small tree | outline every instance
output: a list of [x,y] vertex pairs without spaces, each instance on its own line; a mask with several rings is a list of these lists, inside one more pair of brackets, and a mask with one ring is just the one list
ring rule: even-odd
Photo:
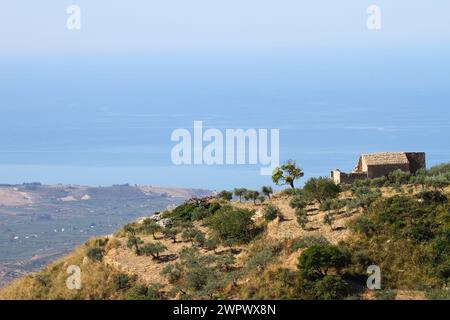
[[201,220],[205,218],[209,215],[210,215],[210,212],[206,207],[200,206],[198,207],[197,207],[191,212],[191,216],[192,220],[196,221]]
[[197,234],[201,232],[200,231],[194,228],[190,228],[183,230],[181,236],[183,240],[184,241],[190,241],[193,245],[193,241]]
[[318,178],[310,178],[305,184],[303,188],[303,192],[305,192],[311,198],[316,200],[321,204],[324,200],[337,197],[341,191],[339,186],[334,183],[331,179],[324,177],[320,177]]
[[264,186],[261,188],[261,192],[270,199],[272,194],[273,194],[273,190],[272,187],[268,186]]
[[449,180],[445,175],[441,174],[439,174],[439,175],[427,177],[425,180],[425,184],[432,188],[436,191],[441,190],[439,191],[444,191],[445,187],[447,187],[449,184]]
[[136,233],[136,229],[134,224],[133,223],[130,223],[126,224],[123,228],[124,232],[130,235],[135,235]]
[[419,169],[415,174],[412,179],[414,184],[422,186],[421,187],[422,191],[425,190],[426,182],[426,177],[427,177],[426,173],[426,169],[422,168],[423,169]]
[[334,230],[333,225],[334,220],[335,220],[334,216],[333,216],[330,214],[325,214],[324,218],[323,219],[323,223],[329,225],[329,226],[332,231]]
[[117,274],[113,275],[113,286],[116,291],[126,290],[127,289],[131,288],[132,284],[132,278],[126,274],[122,273]]
[[332,245],[324,244],[326,245],[314,245],[306,249],[299,257],[298,269],[305,278],[312,279],[319,279],[327,276],[329,270],[333,269],[337,272],[350,263],[349,257],[338,249],[338,248]]
[[140,246],[143,242],[141,238],[134,235],[129,235],[127,242],[127,247],[131,249],[134,248],[137,255],[140,255]]
[[160,254],[168,249],[167,248],[167,247],[161,243],[159,242],[155,242],[157,243],[153,243],[145,244],[141,249],[142,254],[146,255],[147,256],[152,256],[154,260],[155,259],[160,259]]
[[295,196],[290,200],[289,204],[291,208],[295,209],[297,208],[302,209],[306,208],[307,204],[307,202],[300,196]]
[[264,195],[260,195],[258,196],[258,200],[262,205],[266,199]]
[[266,206],[263,211],[265,221],[271,221],[277,218],[280,214],[280,210],[278,207],[269,204],[269,205]]
[[254,234],[253,229],[254,225],[252,219],[255,212],[244,209],[235,209],[231,207],[224,207],[217,212],[212,216],[208,218],[206,223],[213,233],[215,237],[224,243],[230,245],[248,241]]
[[243,196],[247,199],[245,200],[252,200],[255,205],[256,205],[256,201],[257,201],[260,195],[258,191],[251,190],[247,190],[246,194]]
[[388,180],[398,186],[399,186],[408,182],[410,175],[410,173],[404,171],[399,169],[392,171],[388,176]]
[[238,197],[239,197],[239,202],[242,202],[242,197],[246,194],[247,190],[248,189],[242,188],[235,188],[234,191],[234,195]]
[[154,221],[150,219],[147,219],[143,221],[143,224],[141,229],[146,233],[151,234],[154,240],[156,240],[156,233],[161,231],[162,229],[162,227]]
[[308,222],[307,214],[305,210],[302,208],[297,208],[295,211],[296,218],[297,222],[301,227],[303,229],[305,229]]
[[221,257],[220,262],[224,269],[224,271],[230,271],[233,265],[235,264],[236,260],[234,255],[231,250],[229,250],[226,252]]
[[209,251],[213,250],[215,252],[216,249],[219,243],[219,241],[215,238],[210,238],[208,239],[207,239],[204,245],[204,248]]
[[291,160],[286,161],[281,167],[277,167],[273,170],[272,175],[272,179],[275,184],[280,185],[289,185],[293,189],[295,188],[294,181],[304,176],[304,173],[301,168],[297,167],[295,161]]
[[170,239],[174,242],[172,243],[176,243],[176,236],[178,232],[179,231],[175,228],[165,228],[163,231],[164,238],[169,239]]
[[223,190],[216,196],[220,199],[228,201],[232,200],[233,194],[233,193],[226,190]]
[[352,188],[353,195],[356,197],[356,203],[353,204],[356,205],[354,204],[363,208],[367,208],[376,200],[382,195],[380,191],[376,189],[376,190],[363,186],[364,187],[360,187]]
[[206,238],[204,233],[200,231],[198,231],[195,235],[193,239],[193,245],[197,246],[198,247],[204,247],[206,242]]

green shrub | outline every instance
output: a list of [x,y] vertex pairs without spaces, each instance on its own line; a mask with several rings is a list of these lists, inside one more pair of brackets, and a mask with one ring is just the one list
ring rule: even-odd
[[100,248],[98,247],[88,248],[86,255],[91,261],[102,261],[103,257],[103,250]]
[[336,199],[325,199],[320,205],[320,210],[324,211],[335,210],[333,211],[338,211],[343,208],[347,205],[347,201],[346,200]]
[[442,193],[438,191],[424,191],[419,194],[419,198],[426,202],[445,203],[448,201],[447,197]]
[[163,230],[163,234],[164,238],[169,239],[171,239],[173,243],[176,243],[176,237],[178,233],[178,229],[176,228],[164,228]]
[[255,235],[254,225],[252,219],[251,219],[255,212],[244,209],[235,209],[231,207],[224,207],[207,219],[206,223],[209,227],[217,239],[230,245],[247,242]]
[[210,211],[206,208],[204,207],[197,207],[191,212],[191,216],[192,220],[196,221],[204,219],[210,215]]
[[140,245],[144,243],[143,242],[141,238],[134,235],[130,235],[128,238],[127,243],[127,247],[134,250],[137,255],[140,255]]
[[397,185],[397,186],[408,183],[409,182],[410,174],[410,173],[398,169],[394,171],[393,171],[388,175],[388,179],[390,182],[391,183]]
[[192,218],[191,213],[198,207],[196,204],[192,203],[186,203],[179,206],[174,209],[169,213],[168,213],[166,217],[175,220],[185,220],[183,221],[191,220]]
[[340,276],[332,275],[328,275],[316,281],[313,286],[313,294],[315,299],[320,300],[341,300],[348,294],[347,285]]
[[333,226],[334,220],[335,222],[335,217],[333,215],[329,214],[325,214],[324,218],[323,219],[323,223],[329,225],[329,227],[332,229],[330,230],[334,230]]
[[164,296],[161,290],[164,286],[160,284],[153,284],[149,286],[141,285],[140,285],[133,287],[127,295],[127,299],[130,300],[160,300],[164,299]]
[[376,226],[372,222],[367,216],[362,215],[354,220],[349,224],[351,230],[355,232],[363,234],[367,236],[368,236],[372,235],[375,230]]
[[163,269],[162,274],[166,276],[168,280],[174,287],[172,294],[175,295],[181,293],[182,297],[194,299],[207,298],[212,299],[217,293],[219,288],[223,283],[223,274],[219,272],[219,268],[222,266],[223,260],[212,255],[203,255],[193,248],[185,248],[180,253],[180,261]]
[[327,245],[313,245],[301,253],[298,260],[298,268],[303,277],[310,279],[319,279],[328,275],[329,270],[332,269],[338,271],[349,264],[350,260],[349,256],[336,247],[331,245],[325,244]]
[[156,233],[161,231],[162,229],[162,227],[154,221],[150,219],[145,219],[143,222],[141,228],[140,226],[140,231],[144,233],[145,234],[149,234],[153,236],[153,239],[156,239]]
[[375,188],[379,188],[384,187],[389,185],[389,182],[387,178],[383,176],[383,177],[374,178],[370,180],[370,187]]
[[258,269],[256,270],[261,270],[272,261],[279,251],[279,248],[274,246],[270,246],[268,247],[262,248],[258,248],[258,250],[255,250],[252,254],[248,259],[246,264],[244,268],[247,273],[251,270]]
[[157,243],[149,243],[142,246],[141,250],[141,254],[148,256],[152,256],[154,260],[155,259],[159,259],[161,253],[167,250],[167,247],[161,243],[159,242],[155,242]]
[[305,229],[306,225],[308,222],[307,213],[305,209],[297,208],[295,211],[296,218],[297,222],[301,228]]
[[228,201],[232,200],[233,194],[232,192],[226,190],[222,190],[222,191],[218,193],[217,197],[220,199],[227,201]]
[[450,300],[450,290],[448,289],[436,289],[427,291],[425,295],[427,299],[432,300]]
[[397,295],[395,291],[391,290],[376,290],[375,292],[374,290],[374,295],[377,300],[395,300],[396,296]]
[[290,250],[295,251],[302,248],[306,248],[315,245],[324,245],[329,244],[328,240],[325,237],[321,236],[305,236],[303,237],[297,238],[293,240],[291,246],[290,245]]
[[358,207],[367,208],[374,202],[379,198],[382,196],[381,191],[377,189],[374,190],[368,187],[365,186],[361,187],[352,188],[352,192],[355,197],[349,204],[349,206],[354,208]]
[[434,166],[429,169],[426,174],[429,176],[436,176],[442,174],[446,174],[447,176],[450,172],[450,161],[449,163],[445,163],[437,165]]
[[307,202],[303,199],[305,198],[299,195],[294,195],[296,196],[293,196],[289,203],[290,207],[294,209],[301,208],[299,209],[303,209],[307,206]]
[[113,277],[113,286],[116,291],[119,291],[128,289],[132,287],[132,283],[133,279],[128,275],[123,273],[118,273],[120,274],[115,274]]
[[354,180],[351,187],[352,189],[354,188],[365,187],[369,187],[371,183],[371,180],[367,179],[358,179]]
[[271,221],[277,218],[281,213],[279,208],[273,205],[268,205],[264,208],[263,212],[264,218],[267,221]]
[[438,174],[440,175],[426,177],[425,182],[426,185],[433,188],[435,191],[439,190],[444,191],[442,190],[450,184],[450,180],[448,176],[443,174]]
[[381,199],[373,204],[359,217],[350,224],[351,230],[359,232],[359,236],[348,244],[348,251],[352,252],[354,264],[354,269],[363,273],[368,264],[378,264],[383,271],[383,282],[385,287],[391,289],[406,289],[416,290],[417,284],[421,284],[434,287],[445,285],[450,275],[450,233],[449,229],[450,223],[450,207],[448,202],[435,201],[434,197],[430,196],[428,201],[418,201],[416,197],[406,196],[393,196],[395,197]]
[[339,186],[334,183],[331,179],[324,177],[317,178],[310,178],[305,184],[302,190],[306,194],[320,203],[327,199],[332,199],[337,197],[341,190]]

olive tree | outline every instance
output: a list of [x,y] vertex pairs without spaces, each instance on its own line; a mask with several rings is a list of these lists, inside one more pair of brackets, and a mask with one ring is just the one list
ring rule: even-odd
[[296,163],[292,160],[288,160],[288,161],[284,163],[281,167],[277,167],[273,170],[272,175],[272,179],[275,184],[280,185],[289,185],[293,189],[295,188],[294,181],[304,176],[304,173],[301,168],[297,167]]

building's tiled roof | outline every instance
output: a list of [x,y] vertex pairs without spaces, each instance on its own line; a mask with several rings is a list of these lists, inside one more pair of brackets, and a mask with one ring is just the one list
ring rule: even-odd
[[386,152],[382,153],[378,153],[366,154],[361,155],[361,158],[365,161],[367,165],[376,165],[399,164],[408,164],[409,162],[405,152]]

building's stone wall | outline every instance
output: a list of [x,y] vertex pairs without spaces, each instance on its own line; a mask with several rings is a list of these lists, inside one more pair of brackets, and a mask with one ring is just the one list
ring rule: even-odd
[[341,172],[338,170],[333,170],[331,173],[331,179],[337,184],[350,184],[354,181],[358,179],[367,179],[368,177],[366,172],[357,172],[347,173]]
[[367,174],[369,179],[386,176],[390,173],[394,171],[399,169],[406,172],[409,172],[409,164],[386,164],[382,165],[369,165],[368,167]]
[[[362,155],[359,159],[358,163],[353,172],[349,173],[345,173],[336,169],[331,172],[331,179],[337,184],[349,184],[358,179],[376,178],[386,176],[396,170],[401,170],[405,172],[416,173],[419,169],[426,168],[426,157],[424,152],[407,152],[405,153],[389,153],[371,154],[371,162],[366,162],[365,158],[368,155]],[[379,159],[374,159],[374,156],[378,156]]]
[[424,152],[407,152],[406,155],[408,159],[409,163],[409,172],[414,173],[420,169],[422,169],[426,168],[426,157]]

